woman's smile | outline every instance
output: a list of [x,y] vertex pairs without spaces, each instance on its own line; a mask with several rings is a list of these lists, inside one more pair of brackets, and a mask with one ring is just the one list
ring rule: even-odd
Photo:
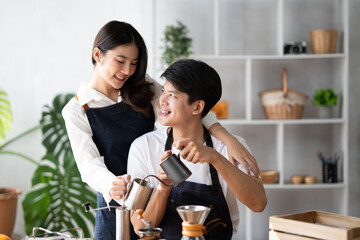
[[116,76],[114,76],[115,80],[116,80],[120,82],[125,82],[127,78],[126,77],[122,77],[114,75]]

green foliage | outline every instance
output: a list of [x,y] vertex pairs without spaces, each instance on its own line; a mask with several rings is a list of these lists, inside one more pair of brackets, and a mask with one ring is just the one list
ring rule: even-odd
[[5,139],[6,133],[8,133],[12,124],[12,114],[10,106],[10,102],[9,102],[7,93],[4,90],[0,89],[0,146],[4,139]]
[[317,89],[314,96],[314,101],[313,101],[315,106],[336,106],[338,98],[338,96],[334,91],[332,88],[330,88],[326,90],[322,89]]
[[64,120],[61,114],[61,112],[66,103],[71,100],[74,96],[74,94],[70,94],[64,95],[59,94],[54,98],[53,102],[53,106],[45,105],[42,113],[42,117],[40,121],[42,133],[42,143],[45,147],[48,153],[53,153],[56,158],[60,158],[62,154],[63,155],[71,155],[72,152],[69,140],[67,134]]
[[164,50],[161,59],[162,68],[164,69],[166,68],[176,61],[182,58],[187,58],[193,52],[191,51],[192,45],[192,39],[187,36],[188,32],[189,32],[187,28],[184,24],[179,21],[178,20],[175,26],[171,25],[167,26],[164,31],[164,37],[162,40],[165,45],[161,48]]
[[45,147],[47,153],[42,159],[32,178],[32,187],[31,191],[27,193],[22,203],[24,212],[25,228],[26,233],[30,234],[33,227],[42,227],[54,231],[58,231],[74,227],[79,227],[83,229],[85,237],[91,235],[84,219],[86,219],[94,225],[95,219],[93,214],[85,213],[81,203],[90,201],[96,203],[96,195],[87,185],[81,181],[80,174],[76,166],[67,135],[64,120],[61,115],[61,111],[64,106],[74,95],[69,93],[68,95],[57,95],[53,101],[53,106],[45,106],[40,122],[43,135],[42,143]]
[[[81,204],[84,202],[96,202],[96,195],[87,185],[81,181],[81,177],[75,162],[67,135],[64,120],[61,114],[62,109],[69,100],[74,96],[73,94],[61,95],[56,96],[53,101],[53,106],[45,106],[40,122],[40,126],[36,126],[22,133],[1,145],[6,133],[9,132],[12,121],[12,115],[8,98],[6,92],[0,89],[0,154],[8,154],[17,156],[35,164],[38,166],[32,177],[32,189],[26,195],[22,202],[24,212],[25,226],[25,230],[27,234],[31,234],[33,227],[43,227],[53,231],[58,231],[75,227],[79,227],[83,229],[85,236],[91,236],[85,220],[93,224],[95,221],[94,215],[90,213],[85,213]],[[33,159],[19,152],[10,150],[5,150],[8,145],[36,130],[41,128],[43,136],[42,143],[46,149],[46,154],[40,162]]]
[[85,212],[81,204],[85,202],[96,202],[95,194],[81,181],[81,178],[76,166],[75,161],[72,155],[64,156],[62,163],[52,154],[48,154],[41,159],[41,164],[36,170],[32,178],[32,190],[26,194],[22,204],[24,210],[25,228],[26,233],[31,234],[33,227],[40,226],[53,231],[58,231],[75,227],[79,227],[83,229],[84,235],[89,237],[90,233],[84,219],[87,219],[89,222],[94,223],[94,215]]

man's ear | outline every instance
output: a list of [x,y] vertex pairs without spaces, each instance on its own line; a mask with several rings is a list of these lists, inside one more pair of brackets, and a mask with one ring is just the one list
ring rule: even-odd
[[97,63],[99,63],[101,58],[101,54],[102,54],[100,49],[96,47],[95,49],[94,47],[93,53],[93,57]]
[[194,106],[193,110],[192,114],[193,112],[193,115],[197,115],[202,113],[204,109],[205,105],[205,104],[204,100],[195,100],[197,101],[193,102],[193,106]]

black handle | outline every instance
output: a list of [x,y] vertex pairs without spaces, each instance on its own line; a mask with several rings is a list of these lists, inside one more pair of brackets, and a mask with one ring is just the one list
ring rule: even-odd
[[144,180],[149,177],[154,177],[158,180],[163,184],[168,187],[171,187],[175,185],[171,184],[167,184],[156,176],[154,175],[148,175],[142,179],[140,183],[142,185]]
[[85,211],[85,212],[89,212],[90,211],[90,207],[91,203],[89,202],[85,202],[87,203],[83,203],[82,206],[84,207]]

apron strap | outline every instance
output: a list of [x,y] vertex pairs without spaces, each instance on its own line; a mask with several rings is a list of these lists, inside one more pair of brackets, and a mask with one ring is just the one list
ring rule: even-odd
[[[85,111],[89,109],[89,106],[86,104],[85,104],[81,107],[83,107]],[[77,101],[79,101],[79,100],[77,95],[74,96]]]
[[[218,173],[215,167],[211,164],[209,164],[209,168],[212,182],[212,192],[213,194],[217,194],[217,193],[221,192],[221,186],[219,180]],[[204,135],[206,142],[207,146],[213,148],[213,146],[210,134],[207,129],[203,126],[204,130]]]
[[173,128],[171,127],[169,131],[167,139],[165,145],[165,151],[170,150],[171,150],[171,148],[173,140]]
[[[220,191],[221,193],[221,186],[219,180],[218,174],[216,169],[215,168],[212,164],[209,164],[209,169],[211,177],[212,183],[212,193],[214,194],[218,194]],[[165,151],[170,150],[171,150],[171,146],[173,141],[173,128],[170,128],[167,139],[165,145]],[[213,148],[213,144],[211,138],[211,136],[207,129],[203,125],[204,132],[204,136],[206,143],[207,146]]]

